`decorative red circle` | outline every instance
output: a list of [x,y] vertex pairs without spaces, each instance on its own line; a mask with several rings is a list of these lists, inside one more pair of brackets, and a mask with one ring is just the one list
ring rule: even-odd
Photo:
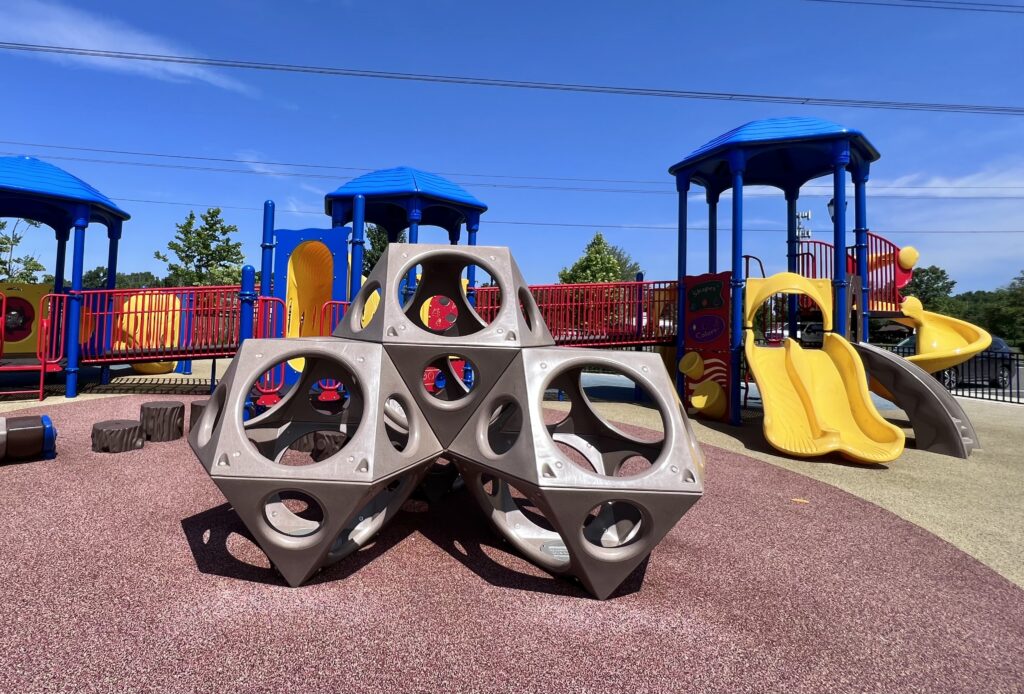
[[9,297],[6,302],[6,309],[4,317],[4,333],[5,341],[16,342],[23,340],[31,335],[34,323],[35,313],[34,308],[30,302],[20,297]]

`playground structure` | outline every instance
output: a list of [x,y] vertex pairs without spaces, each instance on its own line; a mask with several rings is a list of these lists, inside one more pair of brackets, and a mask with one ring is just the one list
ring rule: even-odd
[[[934,438],[934,449],[965,456],[977,443],[961,409],[916,372],[905,373],[913,362],[934,374],[986,349],[990,336],[974,326],[928,311],[900,293],[911,277],[918,253],[911,247],[900,248],[866,228],[866,185],[870,165],[880,155],[861,133],[817,119],[785,118],[751,122],[714,140],[671,168],[680,194],[679,281],[533,286],[529,291],[558,346],[653,346],[662,350],[667,363],[678,364],[677,388],[681,398],[704,415],[739,423],[741,389],[752,373],[765,397],[766,369],[743,371],[744,329],[762,334],[767,343],[781,346],[798,336],[823,310],[805,293],[771,295],[747,326],[744,293],[751,266],[761,260],[743,254],[743,184],[772,185],[784,190],[788,207],[787,272],[829,283],[832,333],[852,340],[856,352],[864,356],[869,388],[911,412],[915,431],[936,433],[917,436],[917,443]],[[9,292],[20,313],[5,310],[0,371],[38,371],[39,387],[29,392],[42,394],[46,373],[65,371],[67,397],[77,395],[79,367],[98,364],[105,383],[111,364],[130,363],[138,371],[159,373],[192,359],[232,357],[246,337],[314,337],[331,335],[362,283],[363,224],[376,223],[394,241],[405,228],[415,244],[421,225],[440,226],[457,245],[464,225],[470,246],[475,245],[484,204],[458,186],[438,176],[404,166],[354,178],[324,198],[332,226],[326,229],[275,229],[273,202],[265,202],[260,284],[135,290],[113,288],[118,241],[126,214],[95,189],[58,168],[31,158],[0,159],[0,214],[38,219],[54,228],[59,245],[55,289],[34,301]],[[833,177],[833,243],[796,238],[796,205],[802,184],[830,172]],[[707,275],[686,275],[686,196],[692,182],[705,186],[709,210],[709,258]],[[864,346],[871,317],[886,317],[916,327],[921,338],[911,360],[885,360]],[[80,291],[82,232],[90,220],[107,224],[109,241],[108,289]],[[732,189],[732,269],[724,273],[717,270],[717,203],[722,192]],[[462,294],[480,317],[491,319],[501,298],[495,287],[476,287],[475,265],[464,270]],[[304,364],[298,358],[260,382],[261,406],[273,404],[298,377]],[[437,329],[462,319],[452,297],[434,296],[420,306],[422,320]],[[473,370],[457,359],[424,373],[428,389],[443,390],[449,380],[473,382]],[[855,246],[845,246],[845,171],[852,172],[855,202]],[[71,291],[64,292],[63,261],[72,226],[76,238]],[[411,267],[397,290],[405,300],[417,293],[419,270]],[[340,397],[335,385],[325,379],[320,397],[326,401]],[[372,295],[362,319],[369,323],[379,294]],[[32,327],[27,334],[20,318],[30,315]],[[800,362],[800,352],[788,346],[789,354]],[[787,316],[778,324],[778,306]],[[675,343],[675,357],[666,349]]]
[[[291,586],[300,585],[319,569],[364,546],[390,520],[439,455],[453,461],[490,523],[526,558],[550,572],[575,576],[598,599],[608,598],[703,493],[703,458],[659,355],[556,348],[533,297],[506,248],[390,244],[330,338],[246,340],[188,436],[194,452],[269,558]],[[664,433],[660,441],[639,440],[606,423],[583,392],[580,374],[590,366],[625,374],[644,388],[661,415]],[[245,420],[254,386],[287,361],[305,360],[299,380],[265,410]],[[285,463],[290,445],[318,431],[342,432],[342,448],[324,460]],[[467,265],[482,267],[497,285],[493,310],[487,318],[476,311],[460,280]],[[447,370],[445,387],[430,393],[423,385],[423,372],[454,356],[474,366],[472,384]],[[558,424],[546,424],[542,404],[549,388],[564,391],[572,408]],[[423,319],[422,306],[439,296],[447,298],[454,318],[439,326]],[[423,271],[411,297],[402,297],[402,288],[417,265]],[[328,405],[321,398],[323,381],[333,382],[342,396]],[[376,295],[380,302],[367,320],[368,302]]]
[[[765,408],[764,431],[770,443],[788,454],[806,456],[838,451],[850,459],[871,463],[893,460],[903,448],[903,434],[883,421],[867,394],[868,386],[907,410],[920,447],[965,458],[977,444],[971,425],[955,400],[922,377],[914,362],[932,372],[958,364],[987,348],[992,338],[983,330],[953,318],[923,311],[918,300],[901,296],[919,256],[913,247],[900,248],[868,230],[866,186],[871,164],[881,156],[861,132],[813,118],[779,118],[751,122],[715,138],[670,168],[679,194],[679,278],[677,353],[680,357],[677,385],[681,397],[705,414],[740,425],[743,356],[758,386]],[[762,279],[750,279],[750,257],[743,254],[743,185],[767,185],[783,190],[787,204],[787,272]],[[802,185],[830,173],[833,179],[833,242],[801,241],[797,235],[797,203]],[[881,358],[867,346],[869,319],[883,316],[914,325],[919,332],[918,355],[907,360]],[[709,214],[708,274],[687,276],[688,195],[692,182],[705,187]],[[717,272],[717,202],[726,190],[732,190],[731,272]],[[821,352],[806,351],[796,342],[802,315],[817,310],[825,333]],[[849,170],[854,184],[855,245],[846,247],[846,175]],[[764,332],[769,348],[755,345],[755,318],[761,306],[767,306]],[[786,313],[785,328],[768,330],[779,307]],[[846,393],[846,402],[836,403],[835,393]],[[871,368],[865,371],[864,354]]]
[[[773,446],[789,454],[802,457],[823,455],[835,451],[855,460],[880,463],[895,460],[904,449],[904,432],[885,421],[872,403],[864,367],[855,350],[843,336],[832,332],[831,286],[827,280],[810,280],[794,273],[780,273],[765,279],[747,279],[745,314],[745,352],[747,363],[761,390],[764,407],[764,429],[766,437]],[[764,301],[776,294],[801,294],[812,299],[822,312],[825,333],[822,348],[818,350],[804,350],[794,338],[786,339],[782,348],[755,345],[753,325],[754,316]]]

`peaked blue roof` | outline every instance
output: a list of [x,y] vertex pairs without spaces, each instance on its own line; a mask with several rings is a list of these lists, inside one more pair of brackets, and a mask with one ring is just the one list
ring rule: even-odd
[[329,215],[331,211],[331,200],[363,195],[368,198],[373,197],[391,197],[418,196],[486,212],[487,206],[456,184],[438,175],[409,167],[397,167],[364,174],[348,182],[325,197],[325,210]]
[[[0,157],[0,195],[8,201],[19,197],[54,200],[63,202],[86,203],[93,209],[93,221],[107,222],[110,217],[122,220],[128,220],[131,216],[91,185],[57,166],[33,157],[20,156],[16,157]],[[0,213],[7,207],[0,202]],[[13,216],[27,216],[17,213]]]
[[742,149],[747,156],[743,182],[754,185],[772,185],[783,189],[799,185],[830,172],[832,167],[831,143],[844,140],[850,143],[851,165],[863,162],[872,162],[880,158],[880,154],[861,132],[829,121],[810,117],[785,117],[758,120],[744,124],[713,139],[700,147],[669,169],[669,173],[690,172],[691,179],[717,193],[732,186],[728,169],[729,152]]

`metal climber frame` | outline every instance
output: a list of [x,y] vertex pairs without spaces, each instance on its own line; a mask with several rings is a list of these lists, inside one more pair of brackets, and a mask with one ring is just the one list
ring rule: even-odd
[[[321,568],[364,546],[396,513],[439,456],[451,460],[463,476],[468,489],[496,530],[529,560],[555,574],[574,576],[597,598],[608,598],[703,494],[703,458],[671,379],[658,354],[556,347],[535,300],[507,248],[392,244],[365,282],[331,337],[245,340],[189,438],[196,455],[286,581],[299,586]],[[604,421],[581,384],[582,371],[593,368],[626,374],[645,390],[661,416],[664,434],[657,440],[641,439]],[[286,360],[302,374],[276,403],[251,417],[254,386]],[[287,457],[291,445],[319,430],[341,433],[341,449],[325,459],[296,464]],[[484,269],[497,284],[484,317],[476,311],[460,280],[471,265]],[[447,326],[432,328],[421,321],[421,305],[438,296],[450,299]],[[543,406],[547,391],[560,390],[571,409],[560,422],[548,423]],[[414,268],[421,278],[412,297],[402,297],[399,284]],[[443,374],[443,387],[424,388],[423,373],[433,367]],[[318,396],[328,382],[344,397],[326,400]],[[371,315],[364,307],[375,292],[381,300]],[[461,373],[450,366],[456,358],[465,364]]]

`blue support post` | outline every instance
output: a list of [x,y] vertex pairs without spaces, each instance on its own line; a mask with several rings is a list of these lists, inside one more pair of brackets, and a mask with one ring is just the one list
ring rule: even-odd
[[241,283],[239,295],[240,307],[240,319],[239,340],[240,344],[253,336],[255,320],[255,303],[257,298],[255,280],[255,268],[249,264],[242,267]]
[[[685,280],[687,273],[687,197],[690,186],[689,172],[678,172],[676,176],[676,185],[678,196],[678,231],[677,254],[677,318],[676,365],[683,356],[685,347]],[[685,377],[678,368],[674,369],[677,392],[682,402],[687,402],[685,388]]]
[[[119,241],[122,234],[122,221],[118,219],[112,222],[107,231],[108,239],[108,258],[106,284],[106,290],[115,290]],[[97,327],[97,335],[102,335],[102,349],[104,353],[108,353],[112,345],[112,334],[113,322],[110,318],[114,315],[113,307],[114,297],[109,295],[106,298],[106,306]],[[110,366],[105,364],[101,368],[100,380],[101,384],[106,385],[110,383]]]
[[352,225],[353,229],[351,243],[352,247],[351,256],[351,262],[352,270],[350,280],[348,301],[352,301],[359,291],[361,284],[361,270],[363,263],[363,259],[365,228],[365,207],[366,201],[364,195],[356,195],[353,199]]
[[861,294],[859,300],[862,322],[861,322],[859,339],[863,342],[869,342],[870,298],[870,281],[868,269],[868,242],[866,186],[869,176],[869,163],[862,162],[853,170],[853,177],[855,189],[855,238],[857,271],[861,281]]
[[56,295],[64,293],[66,254],[67,243],[70,237],[70,228],[55,230],[57,245],[56,264],[54,274],[54,284],[53,291]]
[[[408,243],[413,244],[418,243],[418,238],[419,224],[422,218],[422,214],[417,201],[414,200],[407,213],[407,218],[409,226],[408,233]],[[405,298],[408,299],[414,295],[416,287],[416,268],[414,267],[409,270],[406,280],[405,293]]]
[[714,192],[708,189],[707,194],[708,216],[708,273],[717,273],[717,259],[718,251],[717,242],[718,238],[717,229],[717,223],[718,219],[717,208],[720,196],[720,192]]
[[66,398],[75,398],[78,393],[78,385],[80,350],[80,328],[82,309],[82,291],[85,233],[89,220],[89,207],[81,206],[76,211],[74,223],[73,257],[72,262],[72,286],[69,299],[68,312],[67,339]]
[[[334,286],[340,289],[332,293],[337,295],[331,298],[341,301],[348,301],[352,298],[348,296],[349,286],[349,263],[346,254],[348,250],[349,238],[349,230],[345,225],[345,207],[337,201],[333,201],[331,207],[332,229],[342,237],[337,241],[343,257],[335,259],[334,266],[335,273]],[[352,274],[362,275],[360,267],[358,274],[354,270]]]
[[833,143],[833,189],[834,211],[833,219],[834,267],[833,277],[834,297],[834,313],[833,332],[842,336],[847,336],[848,319],[847,310],[847,260],[846,237],[846,218],[845,214],[846,202],[845,179],[846,167],[850,160],[849,142],[844,140]]
[[730,395],[729,400],[730,422],[733,426],[741,424],[740,391],[740,375],[743,345],[743,319],[745,278],[743,272],[743,176],[745,169],[745,153],[741,150],[735,150],[730,153],[729,159],[730,171],[732,175],[732,259],[731,296],[730,367]]
[[[785,196],[787,207],[787,270],[796,274],[798,267],[797,209],[797,204],[799,193],[799,188],[785,190]],[[798,306],[799,296],[790,293],[787,298],[788,336],[795,339],[798,329]]]
[[[469,246],[477,246],[477,235],[479,228],[479,214],[474,217],[466,219],[467,238],[467,242]],[[476,267],[471,264],[467,270],[468,289],[471,293],[469,301],[473,302],[473,296],[475,296],[476,278]]]
[[263,224],[261,246],[261,261],[260,296],[271,296],[271,286],[274,244],[275,213],[275,203],[271,200],[265,200],[263,211]]
[[[181,314],[179,320],[179,340],[185,347],[192,347],[192,341],[195,299],[195,294],[189,291],[181,295],[179,299],[181,309]],[[192,375],[192,359],[183,359],[178,362],[174,370],[177,374]]]

